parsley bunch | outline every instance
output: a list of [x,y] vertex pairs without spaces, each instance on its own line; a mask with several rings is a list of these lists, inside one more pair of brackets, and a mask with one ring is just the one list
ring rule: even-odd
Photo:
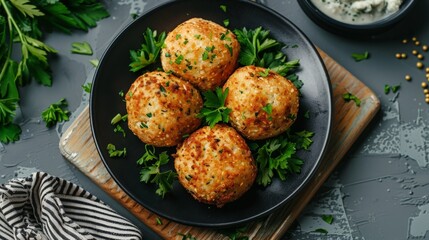
[[259,28],[249,30],[245,28],[234,30],[241,47],[239,58],[239,63],[245,66],[249,65],[253,65],[270,69],[278,73],[283,76],[287,76],[290,72],[299,67],[299,60],[294,60],[288,61],[287,57],[281,50],[286,45],[270,37],[270,31],[262,29],[262,27],[257,27]]
[[169,161],[169,157],[166,151],[163,152],[157,156],[155,153],[155,148],[150,145],[145,145],[145,152],[143,156],[139,159],[137,161],[138,164],[143,166],[140,172],[140,181],[147,183],[149,182],[154,183],[158,185],[158,188],[155,193],[163,197],[166,193],[172,189],[174,180],[177,178],[177,174],[171,170],[165,171],[161,171],[161,166],[166,165]]
[[290,130],[283,134],[278,136],[264,141],[262,146],[260,146],[255,142],[251,143],[250,146],[255,157],[258,168],[258,173],[256,181],[259,185],[266,186],[272,182],[272,178],[276,175],[282,180],[285,180],[289,173],[300,173],[303,162],[296,154],[299,149],[308,150],[313,141],[311,139],[314,134],[313,132],[306,131],[296,132],[292,134]]
[[46,109],[42,112],[42,120],[46,123],[46,127],[51,127],[55,125],[58,122],[68,121],[69,119],[70,112],[69,111],[65,109],[68,105],[67,101],[63,98],[64,99],[60,99],[57,103],[52,104]]
[[[13,123],[16,109],[20,99],[18,88],[29,83],[33,78],[40,84],[47,86],[52,86],[52,80],[51,72],[48,60],[48,55],[58,53],[55,49],[42,42],[43,35],[43,31],[47,31],[58,30],[69,34],[73,29],[86,31],[90,28],[95,27],[97,21],[109,16],[109,14],[98,0],[81,0],[71,1],[49,0],[0,0],[0,121],[0,141],[6,143],[18,140],[21,130],[19,126]],[[13,53],[17,49],[21,51]]]

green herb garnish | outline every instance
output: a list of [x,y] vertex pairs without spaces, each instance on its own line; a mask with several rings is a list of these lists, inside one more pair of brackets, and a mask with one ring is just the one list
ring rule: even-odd
[[258,168],[258,173],[256,181],[259,185],[266,186],[272,182],[272,178],[276,175],[282,180],[285,180],[288,174],[293,173],[300,173],[303,162],[296,154],[297,150],[303,149],[304,150],[308,150],[313,141],[310,139],[314,136],[314,132],[304,131],[293,133],[287,131],[286,133],[267,140],[259,148],[258,143],[254,142],[250,144],[254,154]]
[[87,83],[83,85],[82,84],[82,88],[85,92],[90,93],[91,92],[92,84],[93,83],[89,82]]
[[328,231],[326,229],[322,228],[318,228],[315,230],[313,231],[316,232],[324,234],[328,234]]
[[322,220],[329,224],[332,224],[334,219],[332,215],[322,215]]
[[68,105],[67,101],[63,98],[56,103],[52,104],[46,109],[42,112],[42,118],[45,123],[46,123],[46,127],[51,127],[55,125],[55,124],[59,122],[68,121],[69,119],[70,112],[69,111],[65,109]]
[[232,109],[225,107],[225,101],[229,91],[229,88],[226,88],[224,92],[221,87],[217,87],[214,91],[207,91],[202,93],[204,98],[203,107],[200,112],[197,116],[198,118],[202,118],[206,124],[213,128],[216,123],[220,122],[229,123],[229,115]]
[[343,99],[347,102],[351,101],[351,100],[355,102],[356,106],[358,106],[358,108],[361,104],[361,100],[357,97],[351,93],[350,92],[346,92],[348,93],[343,94]]
[[91,46],[88,42],[73,42],[72,44],[72,48],[71,52],[77,54],[90,55],[94,54],[93,53]]
[[262,27],[257,28],[252,30],[248,30],[245,28],[234,30],[241,47],[239,58],[239,63],[245,66],[249,65],[253,65],[270,69],[278,73],[283,76],[287,76],[291,71],[297,69],[299,66],[299,60],[294,60],[288,61],[287,57],[281,50],[286,45],[270,37],[270,31],[262,29]]
[[131,62],[129,66],[131,67],[130,71],[135,72],[148,66],[154,63],[158,60],[160,52],[163,46],[167,33],[163,32],[158,36],[157,31],[153,31],[149,28],[147,28],[144,34],[144,40],[141,46],[141,49],[137,50],[131,50],[130,53]]
[[369,53],[370,52],[366,51],[363,53],[354,53],[352,54],[352,58],[357,62],[368,59],[369,57]]
[[126,155],[126,148],[121,149],[123,150],[116,149],[116,146],[113,144],[109,143],[107,146],[108,153],[110,157],[125,157]]
[[141,158],[137,160],[137,164],[142,166],[140,173],[140,181],[147,183],[149,182],[157,185],[158,187],[155,193],[163,197],[166,193],[172,189],[174,180],[177,178],[177,174],[171,170],[165,171],[161,171],[161,167],[169,162],[169,157],[166,151],[163,152],[157,156],[155,153],[155,148],[150,145],[145,145],[145,153]]
[[40,85],[48,86],[52,86],[52,75],[48,59],[49,55],[57,53],[55,49],[40,40],[45,36],[43,30],[50,33],[54,30],[59,30],[66,33],[70,33],[77,29],[86,31],[90,28],[95,27],[97,21],[110,15],[99,1],[75,1],[27,0],[16,0],[12,1],[0,0],[0,113],[0,141],[4,143],[13,142],[19,139],[21,132],[19,125],[13,123],[15,112],[19,103],[20,97],[18,93],[18,88],[30,83],[33,78]]

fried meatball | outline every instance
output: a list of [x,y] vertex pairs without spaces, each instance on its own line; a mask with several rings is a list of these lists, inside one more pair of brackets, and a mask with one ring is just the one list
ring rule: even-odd
[[232,110],[229,116],[232,126],[247,138],[253,140],[257,140],[269,138],[280,134],[288,129],[294,122],[297,116],[299,107],[299,92],[292,82],[280,75],[272,71],[269,71],[264,68],[252,66],[247,66],[238,69],[231,75],[223,87],[224,91],[228,87],[229,92],[224,105]]
[[257,168],[252,157],[251,152],[245,141],[236,130],[231,127],[224,124],[218,124],[211,128],[208,126],[201,128],[190,135],[177,150],[174,165],[178,175],[178,179],[185,189],[191,193],[194,198],[201,202],[214,205],[221,207],[225,204],[237,199],[250,189],[254,181],[257,174]]
[[128,125],[130,130],[143,142],[154,146],[174,146],[180,143],[184,136],[192,132],[198,128],[201,122],[196,116],[200,112],[203,102],[200,93],[189,83],[173,75],[158,71],[146,73],[137,78],[130,88],[126,96],[126,107],[128,115]]
[[222,85],[237,66],[238,62],[238,57],[240,50],[240,46],[234,33],[227,29],[213,22],[199,18],[193,18],[179,25],[167,35],[165,42],[165,46],[162,50],[161,57],[162,68],[167,72],[171,71],[175,74],[190,82],[200,90],[212,90]]

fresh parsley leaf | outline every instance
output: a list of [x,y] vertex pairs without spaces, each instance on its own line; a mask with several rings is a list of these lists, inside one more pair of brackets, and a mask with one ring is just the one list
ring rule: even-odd
[[157,156],[155,153],[155,147],[149,145],[145,145],[145,152],[143,156],[137,160],[137,164],[142,165],[142,168],[140,172],[140,181],[147,183],[155,183],[158,187],[155,193],[163,197],[165,196],[165,194],[171,190],[173,186],[173,182],[177,179],[177,174],[171,170],[165,171],[161,171],[161,167],[169,162],[169,157],[166,151],[163,152]]
[[68,105],[67,101],[63,98],[64,99],[60,99],[57,103],[52,104],[46,109],[42,112],[42,118],[48,128],[54,126],[55,124],[59,122],[68,121],[69,119],[70,112],[69,111],[65,109]]
[[9,123],[4,125],[5,124],[0,125],[0,140],[2,143],[6,143],[18,141],[20,137],[20,135],[22,131],[19,125],[13,123]]
[[351,93],[350,92],[346,92],[348,93],[343,94],[343,99],[347,102],[351,101],[351,100],[355,102],[356,106],[358,106],[359,107],[361,103],[361,100],[357,97]]
[[158,217],[156,217],[156,224],[158,225],[162,225],[163,224],[162,220]]
[[270,31],[264,29],[261,27],[249,30],[245,28],[234,30],[241,47],[239,58],[239,63],[244,66],[251,65],[268,68],[278,73],[283,76],[286,76],[299,67],[299,60],[288,60],[286,55],[282,51],[285,45],[282,43],[270,37]]
[[91,45],[87,42],[73,42],[72,44],[72,48],[71,52],[77,54],[88,55],[92,55],[93,53]]
[[154,63],[158,60],[160,52],[163,46],[167,33],[163,32],[158,36],[157,31],[153,31],[149,28],[147,28],[144,34],[144,40],[141,46],[141,49],[137,50],[131,50],[130,53],[131,63],[128,65],[132,68],[129,71],[136,72]]
[[369,57],[369,53],[370,52],[366,51],[363,53],[354,53],[352,54],[352,58],[357,62],[368,59]]
[[114,129],[114,132],[117,133],[122,133],[122,134],[124,138],[126,137],[126,133],[124,129],[119,125],[116,125]]
[[334,219],[335,218],[331,215],[322,215],[322,220],[329,224],[332,224]]
[[311,139],[314,135],[314,133],[308,131],[292,132],[289,129],[286,133],[262,142],[260,147],[258,142],[250,142],[249,145],[255,158],[258,169],[258,174],[256,180],[257,184],[264,186],[271,184],[273,177],[278,176],[281,180],[285,180],[288,174],[293,173],[300,173],[303,162],[297,155],[297,150],[308,150],[313,141]]
[[400,88],[400,84],[392,86],[391,86],[387,84],[385,84],[384,88],[384,92],[385,94],[389,94],[391,89],[392,93],[396,93]]
[[123,150],[116,149],[116,146],[113,144],[109,143],[107,146],[108,153],[110,157],[125,157],[127,153],[126,150],[126,148],[121,149]]
[[82,84],[82,88],[85,92],[90,93],[92,88],[92,84],[93,83],[89,82],[87,83],[83,85]]
[[229,88],[226,88],[224,92],[221,87],[217,87],[214,91],[207,91],[202,93],[204,98],[203,107],[200,112],[197,116],[198,118],[202,118],[206,124],[213,128],[215,124],[220,122],[229,123],[229,115],[232,109],[225,107],[225,101],[229,91]]

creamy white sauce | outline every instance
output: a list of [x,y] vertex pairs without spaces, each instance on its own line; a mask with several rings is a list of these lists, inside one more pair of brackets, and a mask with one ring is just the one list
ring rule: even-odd
[[365,24],[374,22],[384,18],[398,11],[403,0],[312,0],[313,4],[325,14],[336,20],[347,23],[354,24]]

